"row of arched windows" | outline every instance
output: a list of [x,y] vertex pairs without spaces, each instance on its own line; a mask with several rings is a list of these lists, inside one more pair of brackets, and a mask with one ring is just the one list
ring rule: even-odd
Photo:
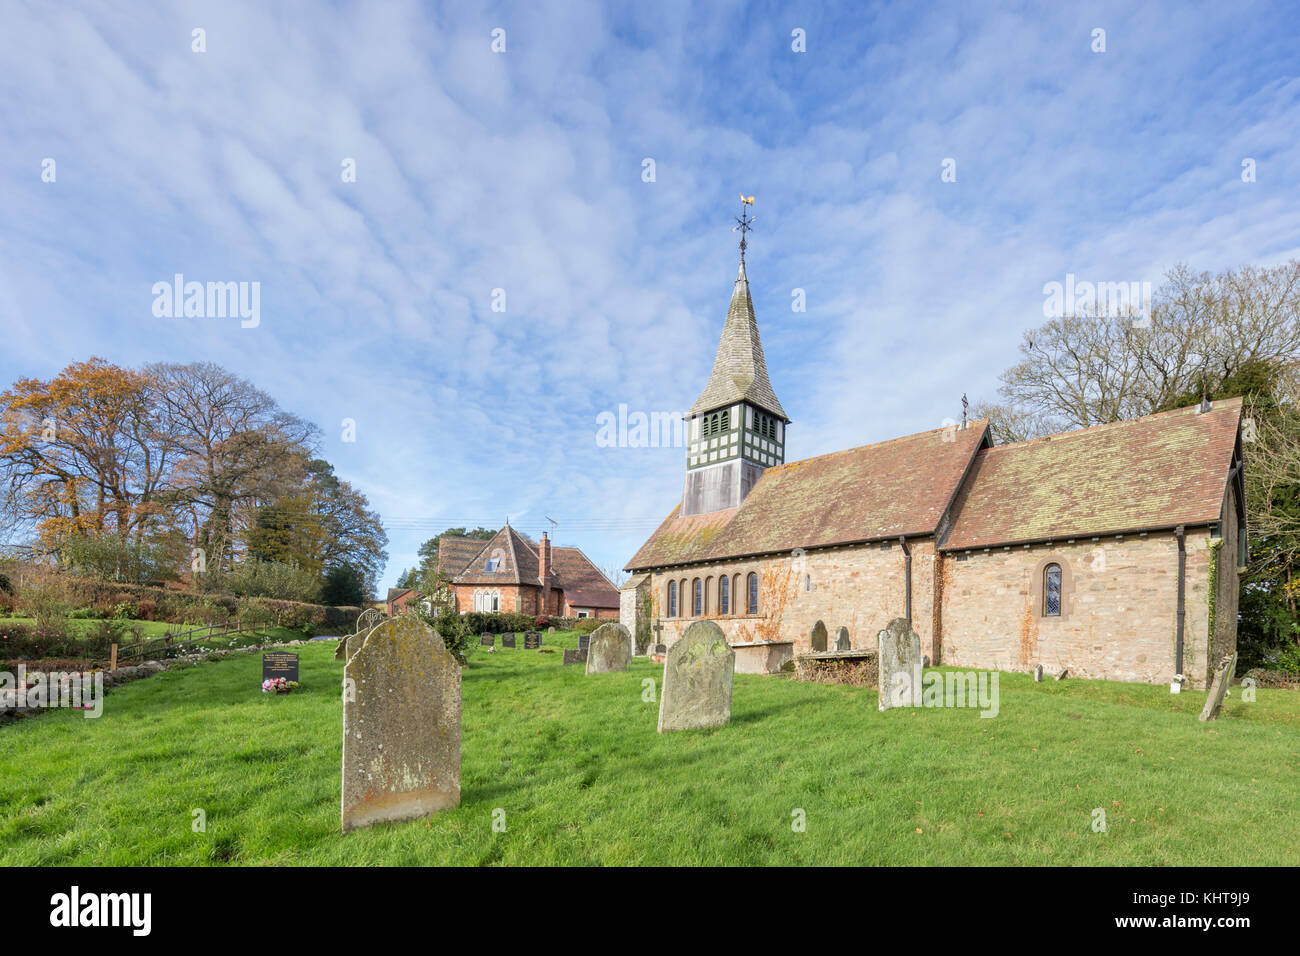
[[739,602],[743,593],[744,613],[752,615],[759,613],[759,590],[758,575],[751,571],[744,579],[742,592],[742,575],[695,578],[688,583],[688,579],[670,580],[667,584],[666,604],[668,617],[699,617],[711,614],[729,615],[742,613],[732,605]]

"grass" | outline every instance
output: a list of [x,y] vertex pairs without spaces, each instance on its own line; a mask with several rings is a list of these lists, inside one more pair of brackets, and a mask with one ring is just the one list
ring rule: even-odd
[[[1217,723],[1198,722],[1204,691],[1171,696],[1166,688],[1083,680],[1035,683],[1027,675],[1000,675],[1000,713],[990,720],[967,708],[877,711],[875,692],[773,677],[737,676],[731,725],[707,732],[656,734],[657,703],[643,702],[644,681],[658,683],[662,668],[640,658],[624,673],[589,678],[554,655],[522,650],[474,651],[463,685],[462,806],[427,819],[339,835],[341,672],[332,641],[300,647],[302,689],[286,697],[261,695],[259,654],[243,655],[128,684],[112,693],[99,720],[59,711],[0,728],[0,864],[176,864],[953,864],[1300,864],[1300,693],[1260,688],[1256,703],[1244,703],[1235,687]],[[576,635],[545,635],[547,647],[576,647]],[[1107,832],[1092,832],[1093,809],[1106,810]],[[195,833],[193,810],[204,810],[207,830]],[[791,828],[796,810],[806,814],[806,833]],[[505,832],[492,830],[496,809],[504,810]]]

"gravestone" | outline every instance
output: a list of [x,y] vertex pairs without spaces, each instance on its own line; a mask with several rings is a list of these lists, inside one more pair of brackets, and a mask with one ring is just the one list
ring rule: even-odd
[[480,635],[480,646],[495,647],[495,635],[486,633]]
[[516,639],[514,633],[502,634],[502,648],[516,648]]
[[548,633],[555,633],[557,629],[553,625],[548,627],[547,632]]
[[921,687],[922,657],[919,637],[904,617],[892,620],[887,628],[878,632],[878,677],[879,699],[878,709],[882,711],[897,707],[921,705]]
[[360,640],[369,630],[386,620],[386,615],[372,608],[368,608],[359,615],[354,632],[350,635],[341,638],[335,653],[335,660],[346,661],[349,656],[348,647],[349,642],[354,639]]
[[563,664],[567,665],[581,663],[585,663],[588,658],[588,650],[584,648],[578,649],[565,649],[563,652]]
[[1041,663],[1034,668],[1034,680],[1037,682],[1042,682],[1043,678],[1044,668]]
[[524,639],[524,649],[538,649],[541,645],[541,638],[539,633],[531,631],[525,632]]
[[342,829],[344,833],[379,822],[419,818],[460,803],[461,730],[461,671],[438,634],[414,616],[403,616],[375,627],[355,646],[344,669],[342,789]]
[[1234,651],[1222,664],[1214,675],[1203,711],[1199,716],[1199,720],[1206,721],[1217,719],[1229,684],[1235,671],[1237,655]]
[[653,646],[652,653],[659,655],[663,655],[667,653],[667,646],[664,644],[657,644]]
[[726,725],[730,720],[734,676],[735,652],[730,648],[720,627],[712,621],[696,621],[687,628],[685,633],[668,652],[665,661],[658,725],[658,732],[711,728]]
[[287,681],[298,682],[299,678],[299,657],[298,653],[282,652],[265,652],[262,659],[262,681],[275,678],[283,678]]
[[610,622],[599,627],[590,635],[586,671],[588,675],[626,670],[631,657],[632,639],[629,630],[619,622]]
[[827,652],[828,635],[826,627],[822,621],[818,620],[813,627],[810,636],[810,648],[813,653]]
[[846,651],[851,650],[851,643],[847,627],[840,627],[838,634],[835,647],[836,651]]
[[583,634],[578,636],[578,647],[580,650],[584,650],[588,649],[590,640],[590,634]]

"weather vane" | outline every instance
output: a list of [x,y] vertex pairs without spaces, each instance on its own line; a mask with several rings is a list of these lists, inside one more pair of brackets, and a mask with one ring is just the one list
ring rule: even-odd
[[749,216],[746,207],[754,204],[754,195],[747,197],[741,192],[740,197],[742,204],[742,216],[734,218],[738,224],[732,231],[740,231],[742,236],[740,244],[741,259],[743,263],[747,246],[746,233],[752,230],[752,223],[755,221],[754,217]]

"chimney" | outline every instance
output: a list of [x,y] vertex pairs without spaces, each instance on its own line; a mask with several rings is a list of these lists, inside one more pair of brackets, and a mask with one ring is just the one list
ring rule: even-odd
[[549,613],[549,606],[550,584],[549,575],[551,564],[551,544],[546,532],[543,532],[539,548],[539,578],[542,586],[541,595],[541,613]]

